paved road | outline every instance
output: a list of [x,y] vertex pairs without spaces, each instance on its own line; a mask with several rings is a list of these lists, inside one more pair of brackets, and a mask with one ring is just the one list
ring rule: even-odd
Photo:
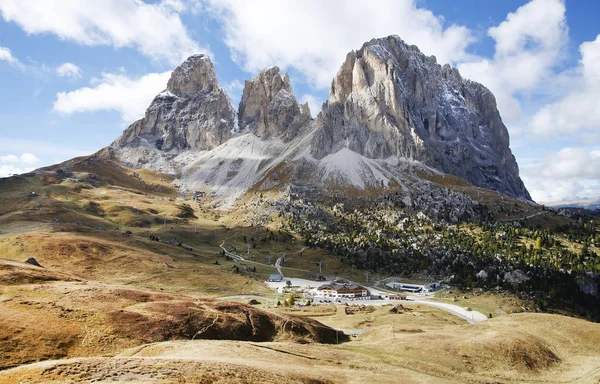
[[292,284],[292,286],[303,288],[305,289],[310,288],[316,288],[322,285],[327,284],[332,282],[330,281],[315,281],[299,278],[286,278],[280,282],[264,282],[271,288],[276,289],[280,287],[286,287],[286,282],[289,280]]
[[405,305],[416,304],[431,306],[450,313],[470,323],[478,323],[487,320],[487,316],[477,311],[469,311],[460,306],[446,303],[442,303],[426,300],[396,300],[374,299],[369,300],[365,299],[354,299],[356,300],[341,299],[335,300],[331,298],[314,298],[313,304],[326,304],[331,303],[341,305],[347,304],[369,305],[373,305],[377,306],[401,304]]
[[[453,304],[435,302],[427,300],[433,295],[421,294],[414,294],[406,298],[410,299],[406,301],[392,300],[341,300],[336,304],[353,303],[358,303],[368,305],[380,305],[400,303],[413,303],[431,306],[446,311],[471,323],[476,323],[487,320],[487,316],[477,311],[468,311],[464,308]],[[270,287],[276,289],[286,286],[287,279],[294,285],[302,288],[315,288],[331,282],[327,281],[320,282],[297,278],[287,278],[280,282],[264,282]],[[239,255],[227,251],[224,246],[225,241],[223,241],[220,246],[225,252],[229,256],[238,261],[248,261]],[[373,287],[368,287],[372,295],[382,296],[390,293]],[[279,273],[283,276],[281,264],[282,257],[279,257],[275,263],[275,267]],[[272,300],[258,296],[254,299]],[[303,252],[304,248],[295,253]],[[267,265],[257,262],[252,263]]]
[[487,316],[477,311],[472,310],[468,312],[465,308],[455,305],[446,303],[442,303],[431,301],[419,300],[414,301],[409,302],[426,305],[438,308],[448,312],[457,316],[471,323],[478,323],[487,320]]

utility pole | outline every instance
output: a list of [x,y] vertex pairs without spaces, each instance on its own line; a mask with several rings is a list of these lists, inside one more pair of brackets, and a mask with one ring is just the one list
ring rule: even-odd
[[319,263],[319,274],[322,274],[322,262],[323,264],[322,260],[319,260],[318,265]]

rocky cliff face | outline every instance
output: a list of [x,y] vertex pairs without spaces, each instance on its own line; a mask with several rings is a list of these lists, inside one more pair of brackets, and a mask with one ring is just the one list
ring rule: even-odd
[[493,95],[482,85],[462,78],[457,70],[448,65],[439,66],[434,57],[426,57],[414,46],[409,46],[396,36],[369,41],[359,50],[350,52],[332,83],[329,97],[317,119],[312,119],[307,105],[299,105],[287,74],[282,76],[278,67],[267,68],[246,83],[238,110],[233,107],[226,94],[218,85],[213,66],[208,57],[201,55],[192,56],[174,71],[166,89],[155,98],[143,118],[131,125],[108,150],[125,164],[181,174],[181,184],[193,189],[210,189],[211,193],[238,197],[255,185],[275,187],[284,180],[288,183],[300,182],[327,188],[337,184],[349,185],[359,189],[387,186],[393,179],[405,188],[415,180],[416,170],[454,174],[477,186],[491,189],[520,199],[531,199],[519,177],[517,164],[510,150],[508,133],[499,115]]
[[396,36],[369,41],[358,51],[349,53],[332,84],[329,98],[317,120],[318,128],[312,141],[311,154],[318,159],[345,148],[373,159],[384,159],[392,156],[417,160],[438,170],[461,177],[475,185],[495,190],[514,197],[531,199],[518,174],[518,167],[509,147],[509,136],[497,110],[494,96],[482,85],[462,78],[457,70],[448,65],[439,66],[434,58],[423,55],[416,46],[409,46]]
[[115,151],[120,152],[122,161],[135,166],[151,165],[152,161],[161,158],[173,156],[187,150],[209,150],[225,142],[235,134],[237,127],[237,113],[224,90],[219,86],[212,63],[206,55],[193,55],[174,70],[165,90],[155,97],[142,119],[137,121],[125,130],[121,137],[110,146]]
[[238,113],[241,128],[254,132],[255,136],[266,138],[276,136],[282,136],[287,139],[295,137],[299,129],[311,119],[307,104],[302,108],[298,103],[295,96],[287,72],[282,79],[279,67],[271,67],[262,71],[251,81],[246,81]]

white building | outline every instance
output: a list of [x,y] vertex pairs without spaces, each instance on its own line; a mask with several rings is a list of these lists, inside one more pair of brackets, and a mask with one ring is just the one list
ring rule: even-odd
[[432,282],[424,284],[420,284],[401,282],[390,282],[385,284],[388,287],[396,290],[400,290],[410,292],[419,292],[426,293],[435,291],[441,287],[441,282]]
[[369,296],[369,290],[362,286],[356,284],[350,283],[343,284],[335,282],[334,283],[326,284],[319,287],[313,292],[316,297],[348,298],[366,297]]

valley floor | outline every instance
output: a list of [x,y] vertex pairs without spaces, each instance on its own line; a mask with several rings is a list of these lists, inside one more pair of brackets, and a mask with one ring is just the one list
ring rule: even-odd
[[[328,305],[297,307],[275,306],[284,296],[262,282],[279,269],[289,278],[309,279],[322,259],[324,276],[341,276],[351,281],[365,281],[364,273],[317,248],[306,248],[297,238],[256,216],[258,196],[250,197],[236,210],[225,214],[206,204],[193,204],[194,217],[180,218],[185,209],[169,182],[162,176],[140,170],[142,176],[101,163],[70,177],[57,178],[55,173],[1,180],[0,189],[0,383],[130,382],[135,383],[361,383],[365,382],[450,383],[600,383],[600,324],[564,316],[535,313],[519,313],[522,303],[515,298],[497,293],[460,293],[461,298],[439,295],[426,302],[412,301],[374,306]],[[470,314],[493,314],[493,318],[473,324],[446,310],[457,308],[472,307]],[[224,249],[233,249],[245,259],[223,256]],[[104,179],[106,183],[88,187],[83,181]],[[288,255],[284,264],[276,261],[283,253]],[[24,262],[32,257],[41,267]]]
[[0,372],[0,383],[107,382],[121,381],[135,383],[188,383],[211,382],[234,383],[361,383],[371,382],[392,383],[400,381],[408,383],[478,383],[482,382],[541,383],[597,383],[600,378],[600,357],[588,350],[588,354],[569,355],[569,349],[580,347],[554,344],[554,351],[545,344],[551,341],[555,344],[560,337],[555,334],[544,339],[522,330],[527,327],[517,326],[516,335],[511,335],[509,328],[524,323],[533,328],[535,323],[541,321],[544,325],[563,320],[536,315],[519,315],[520,319],[491,320],[484,326],[454,325],[435,330],[397,327],[394,338],[382,337],[380,329],[364,335],[362,339],[338,345],[299,344],[286,342],[262,343],[217,340],[175,341],[149,344],[125,350],[113,357],[85,357],[41,362],[22,366]]

